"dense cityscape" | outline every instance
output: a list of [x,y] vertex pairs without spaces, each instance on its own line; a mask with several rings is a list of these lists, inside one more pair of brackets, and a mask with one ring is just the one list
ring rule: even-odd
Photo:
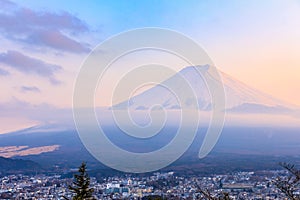
[[[147,197],[158,197],[162,199],[205,199],[200,190],[208,191],[213,196],[227,192],[230,194],[231,199],[245,199],[249,200],[268,199],[286,199],[285,195],[280,192],[272,182],[279,177],[283,178],[288,177],[288,172],[284,170],[275,170],[271,171],[248,172],[237,172],[232,174],[204,176],[194,176],[188,177],[178,176],[173,172],[160,173],[158,172],[148,176],[140,176],[126,175],[119,177],[117,176],[104,178],[98,182],[93,176],[90,180],[90,185],[94,190],[94,194],[95,198],[100,199],[147,199]],[[9,175],[0,177],[1,183],[0,198],[3,199],[54,199],[64,199],[63,196],[71,199],[72,195],[67,186],[72,184],[73,178],[64,178],[60,175],[53,175],[49,176],[41,174],[32,176],[19,174],[20,175]]]

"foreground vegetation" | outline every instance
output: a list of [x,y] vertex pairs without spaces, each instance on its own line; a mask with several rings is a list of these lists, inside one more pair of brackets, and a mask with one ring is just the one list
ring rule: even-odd
[[[295,168],[295,166],[291,164],[287,163],[281,163],[279,164],[291,174],[287,177],[285,178],[277,177],[274,181],[273,179],[273,184],[284,194],[285,194],[288,199],[293,200],[300,200],[300,194],[296,192],[299,191],[300,187],[300,170]],[[208,190],[200,188],[198,188],[199,192],[202,193],[204,197],[200,199],[215,200],[230,200],[233,198],[231,198],[229,193],[223,193],[216,195],[218,196],[213,196]]]

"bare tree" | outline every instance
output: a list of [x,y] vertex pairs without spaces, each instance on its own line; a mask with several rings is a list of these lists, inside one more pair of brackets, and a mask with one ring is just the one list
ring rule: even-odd
[[223,192],[219,194],[216,195],[216,197],[212,195],[210,191],[207,189],[203,190],[205,189],[203,189],[198,185],[196,185],[198,190],[198,192],[199,192],[204,196],[200,199],[211,200],[231,200],[230,195],[229,197],[229,193],[225,192]]
[[298,192],[297,194],[297,190],[299,193],[300,187],[300,170],[296,169],[294,165],[286,163],[280,163],[280,165],[288,171],[290,175],[287,177],[277,177],[273,182],[276,187],[290,199],[293,200],[300,200],[300,196]]

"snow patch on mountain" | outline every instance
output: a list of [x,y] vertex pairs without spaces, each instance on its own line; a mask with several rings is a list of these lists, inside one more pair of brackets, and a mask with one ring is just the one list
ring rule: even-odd
[[[128,108],[132,110],[146,110],[151,109],[156,106],[169,110],[185,108],[193,108],[198,107],[199,110],[211,110],[211,97],[210,92],[202,75],[206,75],[210,76],[210,65],[203,65],[201,66],[190,66],[183,69],[173,76],[168,79],[144,92],[129,99],[129,100],[113,106],[114,109],[126,109]],[[225,110],[232,111],[236,111],[251,112],[251,109],[255,109],[256,113],[258,108],[268,112],[270,109],[273,113],[278,107],[281,111],[287,109],[292,106],[267,94],[264,93],[250,87],[240,81],[225,73],[219,72],[222,79],[224,89],[226,97],[226,103]],[[181,83],[183,79],[193,91],[194,97],[188,92],[186,92],[187,88],[186,84]],[[262,109],[262,107],[270,108],[268,109]],[[181,97],[181,101],[179,100],[179,96]]]

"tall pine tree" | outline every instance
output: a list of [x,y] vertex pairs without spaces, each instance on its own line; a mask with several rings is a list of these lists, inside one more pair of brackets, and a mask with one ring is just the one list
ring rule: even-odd
[[[96,199],[93,196],[94,188],[90,188],[90,178],[87,173],[86,170],[86,163],[83,162],[79,168],[78,170],[78,174],[75,174],[73,184],[69,186],[69,189],[73,194],[72,200],[92,200]],[[66,197],[65,199],[67,199]]]

